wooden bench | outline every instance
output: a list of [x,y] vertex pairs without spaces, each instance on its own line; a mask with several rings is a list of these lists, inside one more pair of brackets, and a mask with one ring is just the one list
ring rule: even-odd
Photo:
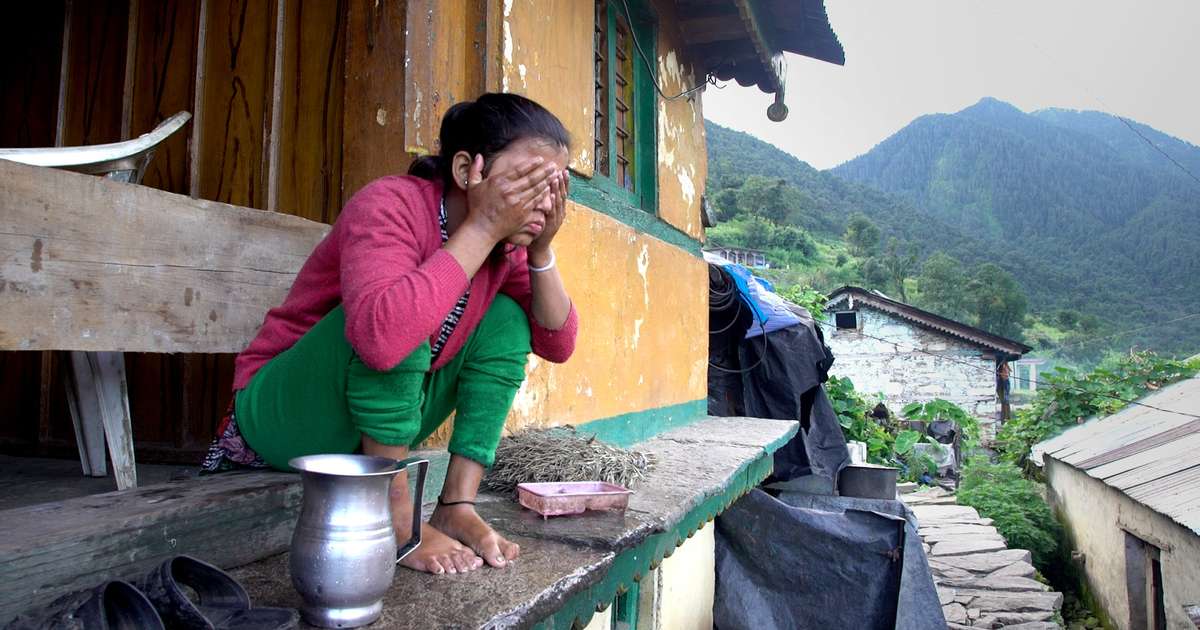
[[292,216],[186,197],[142,186],[48,168],[29,166],[0,159],[0,350],[73,350],[73,410],[84,468],[103,472],[103,440],[96,440],[101,416],[120,489],[136,486],[122,352],[238,353],[255,335],[268,309],[280,303],[299,269],[328,226]]

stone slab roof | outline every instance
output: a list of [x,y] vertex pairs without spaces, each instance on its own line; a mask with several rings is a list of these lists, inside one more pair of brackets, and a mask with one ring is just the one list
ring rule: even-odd
[[888,313],[926,328],[962,340],[991,351],[998,351],[1017,358],[1033,349],[1022,343],[931,312],[888,297],[880,293],[853,286],[843,286],[830,294],[826,309],[835,310],[845,304],[849,309],[860,303],[880,311]]

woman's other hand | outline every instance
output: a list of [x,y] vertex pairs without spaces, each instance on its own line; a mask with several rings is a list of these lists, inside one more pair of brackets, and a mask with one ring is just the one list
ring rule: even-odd
[[[530,157],[501,172],[493,172],[485,179],[483,175],[484,161],[482,155],[476,155],[472,163],[467,183],[468,216],[467,221],[482,229],[494,243],[502,241],[525,226],[531,214],[545,195],[551,194],[559,167],[539,156]],[[547,229],[551,226],[547,216]]]
[[532,241],[528,247],[528,254],[531,265],[540,266],[547,264],[551,242],[564,222],[566,214],[566,206],[569,190],[569,171],[565,169],[558,171],[552,176],[549,191],[551,203],[550,208],[545,217],[545,225],[539,236]]

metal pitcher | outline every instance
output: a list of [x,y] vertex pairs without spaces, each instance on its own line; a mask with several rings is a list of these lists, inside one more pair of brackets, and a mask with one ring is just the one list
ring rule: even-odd
[[[293,534],[289,564],[292,582],[304,601],[300,612],[308,624],[328,628],[352,628],[372,623],[382,614],[382,598],[392,582],[396,564],[419,545],[423,489],[428,467],[428,460],[413,458],[400,461],[391,458],[356,455],[327,454],[294,458],[288,464],[302,473],[303,497],[301,512]],[[389,487],[395,475],[417,465],[417,477],[413,509],[412,537],[398,550],[389,507]]]

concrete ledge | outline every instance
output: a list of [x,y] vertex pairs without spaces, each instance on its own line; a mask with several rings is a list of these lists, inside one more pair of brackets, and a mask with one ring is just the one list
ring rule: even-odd
[[[464,575],[429,576],[401,569],[384,601],[384,615],[377,627],[533,628],[566,628],[585,623],[597,609],[608,605],[617,594],[629,589],[692,534],[771,473],[772,453],[794,436],[799,425],[795,422],[742,418],[708,418],[634,445],[657,455],[659,464],[637,488],[625,514],[594,513],[546,520],[520,508],[512,498],[493,495],[481,498],[480,513],[522,546],[521,559],[505,570],[485,569]],[[285,553],[235,570],[259,605],[297,606],[300,602],[290,583]]]
[[[528,627],[543,621],[547,627],[568,627],[610,601],[672,553],[679,544],[771,472],[772,453],[795,435],[798,423],[761,419],[709,417],[634,445],[659,457],[657,467],[636,490],[626,514],[595,513],[545,520],[523,509],[509,496],[481,495],[480,513],[522,546],[522,558],[508,570],[482,570],[468,575],[433,577],[402,570],[385,602],[387,618],[405,627]],[[48,602],[65,593],[90,587],[105,580],[137,578],[172,554],[191,554],[223,567],[243,567],[235,572],[261,605],[298,605],[287,570],[286,553],[302,495],[298,475],[265,472],[224,474],[9,510],[0,512],[0,626],[22,611]],[[429,499],[437,497],[448,460],[444,452],[429,452],[431,475],[426,489]]]

